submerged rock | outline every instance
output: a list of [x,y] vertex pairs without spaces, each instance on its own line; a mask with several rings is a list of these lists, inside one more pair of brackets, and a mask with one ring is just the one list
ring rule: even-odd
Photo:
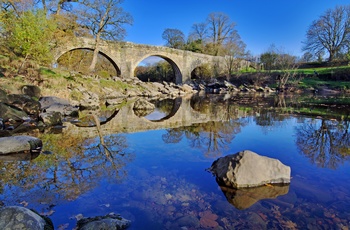
[[8,206],[10,207],[6,207],[0,208],[0,229],[15,229],[38,230],[53,230],[54,228],[52,222],[47,218],[45,218],[45,219],[36,213],[26,208],[17,206]]
[[271,186],[262,186],[251,188],[242,188],[238,189],[230,188],[223,186],[219,186],[226,197],[228,202],[238,209],[241,210],[248,208],[260,200],[265,199],[273,199],[278,197],[278,196],[287,194],[289,190],[289,185],[273,185],[275,186],[269,185]]
[[131,221],[127,220],[120,216],[121,215],[110,213],[112,214],[107,214],[106,216],[102,216],[94,217],[84,218],[78,221],[77,226],[77,230],[92,230],[101,229],[120,230],[125,229],[129,227],[131,222]]
[[212,166],[209,170],[215,175],[219,184],[223,184],[228,187],[238,188],[251,187],[255,187],[267,184],[289,184],[291,171],[290,167],[282,164],[279,160],[259,155],[249,150],[245,150],[237,153],[220,158],[213,162]]

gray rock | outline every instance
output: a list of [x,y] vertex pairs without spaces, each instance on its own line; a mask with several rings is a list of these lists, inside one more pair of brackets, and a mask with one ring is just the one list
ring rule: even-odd
[[21,109],[28,114],[35,115],[36,117],[40,113],[41,105],[39,102],[33,99],[29,96],[28,95],[16,94],[10,94],[8,95],[7,96],[8,100],[8,104],[10,104],[17,107]]
[[291,171],[290,167],[282,164],[279,160],[258,155],[258,154],[248,150],[246,150],[237,153],[220,158],[213,162],[212,166],[209,170],[215,175],[218,182],[226,186],[236,188],[250,187],[254,187],[263,185],[271,183],[272,184],[289,184]]
[[29,118],[27,114],[23,111],[16,107],[5,104],[0,102],[0,117],[5,121],[9,120],[10,119],[17,121],[19,121],[28,120]]
[[43,113],[42,112],[39,116],[40,118],[46,126],[51,126],[62,125],[62,116],[60,112],[52,111],[51,112]]
[[9,230],[15,229],[32,230],[52,230],[54,229],[51,221],[45,219],[36,213],[28,209],[23,207],[14,206],[10,206],[8,207],[4,207],[0,209],[0,229]]
[[0,138],[0,154],[5,154],[21,152],[29,151],[32,152],[40,152],[42,147],[42,141],[39,139],[34,137],[28,136],[12,136],[8,137],[4,137]]
[[52,105],[56,104],[65,105],[70,105],[69,101],[64,99],[52,96],[46,96],[48,97],[44,97],[40,98],[39,102],[40,102],[42,108],[46,108],[51,106]]
[[64,116],[76,116],[78,115],[79,107],[74,106],[65,104],[60,104],[56,103],[58,104],[53,104],[49,106],[42,109],[43,112],[45,113],[58,112],[62,114]]
[[84,218],[78,221],[77,226],[77,230],[102,230],[106,229],[111,230],[118,230],[125,229],[129,227],[131,222],[128,220],[120,216],[121,215],[111,213],[105,216],[101,216],[88,218]]

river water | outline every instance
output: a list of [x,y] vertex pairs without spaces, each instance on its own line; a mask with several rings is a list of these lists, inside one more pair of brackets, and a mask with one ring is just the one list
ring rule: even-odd
[[[153,101],[158,107],[151,115],[133,111],[133,99],[120,106],[106,109],[100,113],[101,127],[97,128],[87,115],[78,122],[66,122],[64,128],[41,131],[35,131],[31,134],[42,139],[44,152],[30,161],[1,161],[1,201],[6,205],[25,206],[49,217],[57,229],[73,229],[80,218],[106,215],[111,212],[120,214],[133,222],[129,229],[347,229],[350,225],[350,132],[349,123],[350,105],[346,96],[322,96],[308,95],[304,96],[250,95],[197,95],[190,98],[182,98]],[[219,186],[211,173],[206,171],[216,159],[243,150],[251,150],[261,155],[274,158],[291,167],[291,184],[286,186],[267,186],[246,190],[236,190]]]

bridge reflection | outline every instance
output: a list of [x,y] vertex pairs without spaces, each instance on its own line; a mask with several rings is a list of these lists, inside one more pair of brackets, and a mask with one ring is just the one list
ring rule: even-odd
[[[116,133],[127,133],[140,132],[150,130],[165,129],[182,127],[186,126],[190,126],[194,124],[205,123],[212,121],[224,121],[230,119],[246,116],[247,112],[239,110],[227,101],[222,100],[221,102],[217,101],[214,106],[205,106],[198,102],[201,100],[196,96],[192,97],[186,98],[179,97],[171,101],[171,106],[167,105],[168,111],[166,115],[160,119],[152,120],[147,119],[147,117],[141,117],[135,114],[134,105],[137,99],[134,98],[128,99],[124,102],[122,106],[111,111],[97,115],[100,119],[100,130],[104,135]],[[83,133],[88,136],[92,137],[98,135],[95,122],[92,115],[87,115],[79,118],[81,122],[75,123],[69,123],[65,124],[70,131],[75,130],[76,132]]]

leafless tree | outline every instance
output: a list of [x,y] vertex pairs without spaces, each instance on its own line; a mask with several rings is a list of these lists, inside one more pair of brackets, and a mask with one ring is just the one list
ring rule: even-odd
[[185,43],[185,36],[181,30],[177,29],[174,29],[169,28],[165,29],[162,35],[162,38],[166,41],[166,45],[169,47],[178,49],[182,49]]
[[112,40],[121,40],[126,36],[126,31],[123,26],[126,24],[132,24],[133,20],[132,16],[128,13],[124,11],[120,5],[124,0],[82,0],[82,8],[80,11],[80,24],[89,29],[92,34],[95,38],[95,47],[94,52],[93,59],[89,68],[90,73],[94,71],[97,61],[98,54],[100,50],[101,39]]
[[350,42],[350,5],[347,6],[338,6],[334,9],[330,9],[325,12],[320,18],[312,22],[307,32],[306,36],[306,40],[304,43],[303,51],[308,51],[317,55],[323,51],[327,51],[329,55],[328,61],[332,61],[339,51],[348,46]]
[[216,55],[221,55],[221,51],[222,45],[231,40],[232,40],[232,37],[236,36],[237,31],[235,29],[235,23],[230,21],[230,19],[226,14],[222,13],[210,13],[207,19],[208,25],[208,34],[213,46],[213,54]]

